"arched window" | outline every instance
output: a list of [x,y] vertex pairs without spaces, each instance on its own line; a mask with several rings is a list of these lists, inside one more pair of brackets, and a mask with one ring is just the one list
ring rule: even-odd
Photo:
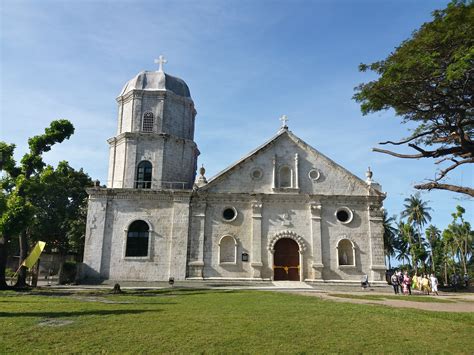
[[350,266],[355,266],[355,249],[353,243],[348,239],[341,239],[338,244],[337,248],[338,252],[338,262],[339,266],[349,265]]
[[126,250],[125,255],[127,257],[139,257],[148,256],[149,232],[149,226],[145,221],[141,220],[137,220],[132,223],[129,228],[127,232]]
[[145,132],[153,132],[154,121],[154,117],[152,112],[146,112],[143,117],[142,127],[142,131]]
[[136,185],[136,188],[151,188],[152,176],[152,164],[148,161],[143,161],[138,164],[137,171],[135,187]]
[[237,245],[237,243],[234,237],[228,235],[222,237],[219,243],[219,263],[236,263]]
[[280,168],[279,173],[279,187],[285,188],[288,187],[292,187],[292,173],[291,169],[287,166],[284,166]]

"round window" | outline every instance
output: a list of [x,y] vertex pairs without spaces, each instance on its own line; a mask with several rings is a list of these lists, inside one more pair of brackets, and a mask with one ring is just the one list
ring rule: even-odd
[[346,207],[341,207],[343,208],[339,208],[336,212],[336,217],[339,222],[345,224],[347,224],[351,222],[353,218],[353,214],[351,210],[350,209]]
[[262,170],[258,168],[254,168],[251,172],[251,176],[253,180],[258,180],[262,178],[263,174]]
[[311,180],[315,181],[319,179],[320,177],[320,173],[317,169],[314,169],[310,170],[310,171],[308,175]]
[[234,221],[237,216],[237,212],[235,208],[233,207],[227,207],[223,209],[222,215],[223,219],[228,222]]

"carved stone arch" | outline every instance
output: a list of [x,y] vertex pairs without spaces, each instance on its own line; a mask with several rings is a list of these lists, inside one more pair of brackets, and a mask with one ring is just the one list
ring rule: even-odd
[[293,187],[294,179],[294,174],[293,170],[291,166],[285,164],[285,165],[280,166],[278,170],[278,186],[281,188],[291,188]]
[[357,244],[352,237],[348,236],[344,234],[340,235],[337,241],[336,246],[336,250],[339,244],[342,240],[346,240],[350,241],[354,249],[357,248]]
[[[136,218],[128,220],[128,221],[124,229],[123,240],[123,248],[122,257],[126,259],[130,259],[131,258],[135,259],[150,260],[152,253],[152,242],[153,226],[150,221],[146,218]],[[148,231],[146,231],[147,235],[146,236],[146,246],[144,250],[146,249],[146,254],[141,253],[137,255],[132,255],[128,254],[128,242],[129,234],[130,228],[134,222],[144,222],[148,227]]]
[[219,238],[219,242],[218,245],[220,245],[223,238],[224,239],[226,237],[230,237],[234,240],[234,244],[237,245],[238,245],[238,238],[234,235],[230,233],[228,233],[223,235]]
[[[219,264],[237,264],[237,253],[239,241],[233,234],[227,233],[220,237],[218,245],[218,260]],[[233,245],[229,245],[229,240],[233,240]]]
[[279,240],[283,238],[289,238],[294,240],[298,245],[300,254],[306,251],[307,247],[305,242],[303,238],[296,233],[296,232],[288,230],[285,230],[280,232],[276,234],[269,240],[267,248],[272,253],[274,252],[274,248],[276,243]]
[[153,226],[150,221],[146,218],[136,218],[132,219],[129,219],[126,225],[126,228],[124,228],[124,231],[127,232],[132,223],[136,221],[143,221],[148,225],[150,234],[152,231],[153,233]]
[[356,267],[356,254],[355,256],[356,248],[356,244],[352,238],[345,235],[342,235],[338,240],[336,246],[338,267]]

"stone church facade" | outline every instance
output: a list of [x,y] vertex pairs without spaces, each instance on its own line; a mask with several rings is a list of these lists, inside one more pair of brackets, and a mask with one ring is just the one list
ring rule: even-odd
[[161,63],[159,71],[143,71],[127,83],[118,97],[118,128],[116,136],[108,140],[110,153],[107,188],[96,187],[90,189],[84,261],[84,278],[123,280],[162,281],[172,277],[176,280],[292,280],[314,282],[358,283],[363,275],[367,275],[372,283],[384,283],[385,277],[383,242],[383,195],[380,185],[373,182],[370,170],[365,181],[360,179],[300,139],[288,129],[285,119],[277,134],[255,150],[208,181],[202,167],[196,180],[198,150],[194,137],[196,111],[185,81],[162,72]]

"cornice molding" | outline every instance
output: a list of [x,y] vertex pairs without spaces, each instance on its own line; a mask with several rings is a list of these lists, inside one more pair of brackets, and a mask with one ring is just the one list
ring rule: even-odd
[[124,199],[131,200],[156,200],[172,202],[189,202],[192,194],[192,190],[162,190],[140,189],[102,188],[89,188],[86,189],[90,199],[124,200]]
[[110,138],[106,141],[111,145],[115,145],[119,144],[128,139],[131,140],[154,140],[161,139],[166,140],[173,139],[179,142],[184,142],[185,144],[189,144],[193,146],[197,151],[197,144],[192,140],[180,137],[175,136],[171,134],[165,133],[154,133],[132,132],[124,132],[116,136]]
[[116,102],[120,103],[129,101],[133,99],[141,99],[144,97],[153,97],[165,99],[169,99],[181,102],[191,104],[194,108],[194,103],[191,97],[184,97],[176,94],[171,91],[167,90],[149,90],[133,89],[129,91],[124,95],[116,97]]

